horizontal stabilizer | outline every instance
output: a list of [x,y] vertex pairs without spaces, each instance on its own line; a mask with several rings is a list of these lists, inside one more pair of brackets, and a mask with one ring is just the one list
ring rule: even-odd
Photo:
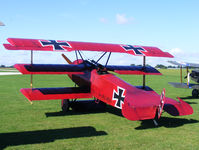
[[68,51],[68,52],[77,50],[86,51],[99,51],[108,52],[127,53],[132,55],[141,56],[161,57],[170,57],[172,58],[173,56],[167,52],[163,52],[163,51],[156,47],[146,46],[129,45],[123,44],[108,44],[102,43],[82,42],[71,41],[59,40],[54,40],[34,39],[30,39],[10,38],[6,39],[8,40],[9,44],[4,44],[4,47],[9,50],[30,50],[47,51],[51,51],[64,52]]
[[159,71],[154,68],[150,66],[144,66],[146,67],[140,66],[114,66],[108,65],[106,68],[111,71],[113,71],[119,74],[125,74],[140,75],[162,75]]
[[31,101],[38,100],[47,100],[64,99],[70,99],[87,98],[92,98],[92,96],[90,92],[90,89],[83,87],[62,87],[60,88],[28,88],[24,88],[20,90],[25,97],[29,100]]
[[164,110],[171,115],[176,116],[191,115],[193,112],[193,110],[191,106],[179,98],[178,97],[179,101],[179,102],[174,100],[170,98],[166,98],[165,104],[164,106]]
[[75,65],[69,64],[71,65],[61,64],[16,64],[13,66],[23,74],[83,74],[84,69],[85,71],[85,66],[83,64]]

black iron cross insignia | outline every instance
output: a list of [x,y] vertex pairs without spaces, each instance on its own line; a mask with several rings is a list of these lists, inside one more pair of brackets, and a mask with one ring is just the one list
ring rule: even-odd
[[131,45],[125,45],[127,46],[121,45],[126,51],[132,51],[136,54],[134,55],[145,55],[141,52],[147,52],[144,48],[140,47],[135,47]]
[[64,48],[62,46],[72,47],[66,42],[58,42],[55,40],[41,41],[40,39],[40,42],[43,47],[46,46],[53,46],[53,50],[64,50]]
[[111,99],[116,100],[115,107],[120,108],[118,109],[122,109],[122,105],[124,102],[125,95],[124,97],[124,95],[125,89],[121,88],[122,87],[117,86],[117,91],[113,90],[113,98]]

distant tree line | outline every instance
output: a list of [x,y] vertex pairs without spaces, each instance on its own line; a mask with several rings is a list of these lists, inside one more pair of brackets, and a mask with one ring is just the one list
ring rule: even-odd
[[[160,64],[159,64],[155,66],[155,68],[166,69],[168,68],[169,69],[181,68],[181,66],[170,66],[172,65],[167,66]],[[194,69],[194,67],[189,67],[189,69]],[[184,65],[182,68],[186,68]]]
[[[166,66],[162,64],[158,64],[154,67],[156,68],[165,69],[180,68],[180,66],[171,66],[173,65]],[[144,66],[140,64],[140,65],[131,64],[131,66]],[[146,66],[150,66],[152,65],[146,64]]]
[[[129,66],[144,66],[140,64],[138,65],[132,64]],[[152,65],[146,64],[146,66],[150,66]]]
[[13,64],[12,66],[10,66],[0,65],[0,68],[14,68]]

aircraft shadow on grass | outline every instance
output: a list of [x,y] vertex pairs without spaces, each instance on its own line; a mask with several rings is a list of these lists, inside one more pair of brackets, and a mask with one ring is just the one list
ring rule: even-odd
[[[188,97],[179,97],[184,100],[185,100],[198,99],[199,99],[199,98],[195,98],[191,96],[186,96]],[[187,102],[187,101],[186,100],[186,102]]]
[[103,113],[106,111],[76,111],[70,110],[67,112],[60,111],[58,112],[49,112],[45,113],[46,117],[57,117],[64,116],[79,115],[92,114],[99,113]]
[[[158,121],[158,126],[155,126],[153,120],[147,120],[141,121],[141,125],[140,126],[135,128],[135,129],[140,130],[154,128],[161,127],[163,126],[167,128],[174,128],[182,126],[186,124],[198,123],[199,122],[198,120],[190,119],[179,118],[165,117],[161,117]],[[115,108],[110,106],[106,106],[108,107],[104,110],[98,111],[88,111],[84,110],[76,112],[77,111],[70,111],[66,113],[60,112],[54,112],[46,113],[46,116],[49,117],[65,116],[70,115],[80,115],[84,114],[99,113],[103,113],[107,112],[118,116],[121,117],[123,117],[121,111],[121,110]]]
[[61,139],[77,138],[81,137],[85,137],[100,136],[107,135],[107,133],[103,131],[96,131],[95,127],[87,126],[85,127],[78,127],[70,128],[56,129],[44,130],[30,131],[18,132],[4,133],[0,133],[0,149],[3,149],[9,146],[14,146],[30,144],[46,143],[53,142],[56,140]]
[[115,114],[115,115],[123,117],[121,113],[121,110],[118,109],[114,107],[108,106],[104,109],[97,110],[93,110],[83,109],[77,111],[71,110],[70,110],[67,112],[66,113],[62,111],[56,112],[49,112],[45,113],[46,117],[56,117],[63,116],[78,115],[82,115],[94,113],[104,113],[109,112],[107,113]]
[[140,130],[153,128],[162,127],[170,128],[174,128],[182,126],[186,124],[189,124],[198,123],[199,121],[194,119],[190,119],[178,118],[162,117],[158,120],[158,126],[155,126],[152,120],[147,120],[141,121],[141,125],[140,126],[135,128],[135,129]]

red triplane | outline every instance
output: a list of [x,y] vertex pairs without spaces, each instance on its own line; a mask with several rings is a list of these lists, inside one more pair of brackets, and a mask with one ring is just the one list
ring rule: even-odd
[[[156,123],[155,119],[160,119],[163,110],[174,116],[189,115],[193,113],[193,110],[191,106],[179,98],[179,102],[170,98],[165,97],[165,89],[163,89],[161,96],[149,87],[145,85],[145,75],[162,75],[159,71],[152,67],[145,65],[145,60],[147,56],[156,57],[174,57],[170,54],[162,51],[158,48],[154,47],[113,44],[94,43],[54,40],[30,39],[8,38],[9,44],[4,44],[4,47],[9,50],[31,50],[31,64],[16,64],[15,68],[19,70],[22,74],[38,74],[67,74],[70,78],[78,86],[74,87],[42,88],[23,88],[20,90],[25,97],[30,101],[41,100],[47,100],[62,99],[62,110],[67,111],[70,105],[70,100],[84,98],[94,98],[100,102],[99,104],[105,103],[121,110],[123,116],[130,120],[140,120],[153,119],[155,124]],[[76,55],[76,61],[72,62],[64,55],[63,56],[69,64],[32,64],[32,50],[39,51],[49,51],[66,52],[75,51]],[[107,65],[112,52],[123,53],[127,53],[129,54],[143,57],[143,66],[129,66]],[[111,72],[122,74],[143,75],[143,86],[133,86],[112,74]],[[81,54],[81,51],[100,51],[105,53],[97,60],[84,60]],[[99,61],[105,54],[109,54],[105,65],[101,65]],[[74,100],[72,105],[75,105]]]

